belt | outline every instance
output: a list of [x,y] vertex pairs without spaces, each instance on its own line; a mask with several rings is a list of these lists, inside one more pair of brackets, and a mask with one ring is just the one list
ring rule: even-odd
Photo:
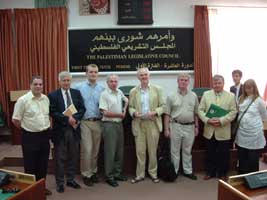
[[88,121],[100,121],[102,119],[100,118],[88,118],[84,120]]
[[194,125],[196,123],[194,121],[190,122],[185,122],[185,123],[177,121],[176,119],[173,119],[174,122],[182,125]]
[[22,128],[22,131],[26,134],[46,134],[49,130],[50,132],[50,128],[40,131],[34,132],[28,131]]

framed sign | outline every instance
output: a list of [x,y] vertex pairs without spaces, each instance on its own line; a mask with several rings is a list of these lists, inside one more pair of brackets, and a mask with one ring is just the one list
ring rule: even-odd
[[118,24],[121,25],[130,25],[147,24],[151,24],[153,23],[152,4],[152,0],[118,0]]
[[193,28],[152,28],[150,29],[107,29],[85,30],[69,30],[69,64],[70,72],[85,72],[86,65],[93,63],[98,64],[100,72],[127,71],[136,71],[137,68],[144,67],[148,67],[151,71],[190,70],[194,70],[193,61]]

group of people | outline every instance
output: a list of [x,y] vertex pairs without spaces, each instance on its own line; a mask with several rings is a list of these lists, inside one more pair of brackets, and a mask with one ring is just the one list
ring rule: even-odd
[[[238,149],[239,173],[246,173],[258,170],[258,164],[260,153],[265,144],[262,121],[267,118],[265,105],[259,94],[255,81],[249,78],[243,85],[239,84],[243,73],[239,70],[233,71],[233,80],[237,82],[231,89],[234,95],[224,90],[224,78],[218,74],[213,77],[213,89],[204,93],[199,104],[197,95],[189,89],[190,77],[187,73],[180,73],[177,79],[178,89],[173,94],[169,95],[165,101],[161,87],[150,83],[150,74],[148,68],[141,68],[137,70],[137,77],[140,83],[130,91],[129,100],[118,87],[118,76],[114,74],[107,75],[107,89],[97,82],[98,76],[98,66],[92,63],[86,67],[87,80],[71,88],[72,75],[66,71],[60,72],[58,76],[60,88],[46,96],[42,94],[43,88],[43,79],[37,75],[33,77],[30,84],[31,90],[26,94],[19,98],[15,105],[12,120],[16,127],[22,129],[22,147],[25,172],[35,175],[37,180],[46,177],[50,148],[49,141],[51,137],[54,144],[55,155],[55,176],[57,188],[57,192],[62,193],[65,189],[65,173],[66,175],[66,186],[78,189],[82,187],[75,181],[78,161],[80,159],[81,174],[85,185],[92,186],[98,182],[97,169],[97,163],[101,138],[104,142],[104,169],[107,184],[115,188],[119,185],[118,181],[127,181],[127,177],[122,172],[123,167],[124,137],[122,121],[126,117],[127,107],[132,118],[132,132],[135,139],[136,155],[137,159],[136,174],[131,183],[137,183],[145,179],[146,156],[148,155],[148,173],[154,184],[160,181],[157,175],[157,150],[161,131],[171,142],[171,156],[177,175],[179,170],[180,158],[180,151],[182,157],[183,175],[195,181],[198,177],[193,173],[191,152],[195,137],[199,134],[199,117],[204,124],[204,130],[203,134],[207,143],[206,170],[205,181],[216,176],[222,178],[226,177],[229,163],[231,143],[231,121],[236,120],[239,124],[235,141]],[[212,103],[228,111],[225,116],[213,118],[207,117],[207,113]],[[46,188],[46,195],[52,194]],[[49,116],[53,117],[50,125]]]

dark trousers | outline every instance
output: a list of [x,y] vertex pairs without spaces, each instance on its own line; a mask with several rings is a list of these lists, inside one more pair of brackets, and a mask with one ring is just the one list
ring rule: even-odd
[[26,131],[27,130],[22,130],[22,148],[24,163],[24,167],[25,173],[27,173],[32,174],[36,176],[36,180],[38,180],[46,177],[47,173],[48,159],[49,159],[50,145],[49,141],[50,137],[49,131],[37,132],[34,133]]
[[122,123],[114,122],[103,122],[102,124],[103,132],[102,130],[103,135],[104,145],[104,156],[105,174],[107,179],[114,179],[114,177],[120,176],[122,172],[123,162],[123,151],[124,141],[123,128]]
[[240,174],[244,174],[257,171],[259,170],[259,163],[260,153],[260,149],[248,149],[241,147],[238,146],[238,159],[239,163],[238,172]]
[[211,139],[207,139],[206,141],[207,147],[206,168],[206,172],[209,176],[213,177],[217,176],[218,177],[226,176],[229,168],[230,152],[230,140],[226,140],[220,141],[216,140],[214,134]]
[[56,184],[59,185],[63,185],[64,183],[64,177],[65,173],[64,169],[65,163],[65,161],[67,165],[66,169],[67,181],[70,181],[75,180],[74,179],[76,172],[79,155],[79,141],[78,139],[74,137],[74,135],[73,131],[71,127],[69,127],[65,130],[64,134],[64,138],[62,138],[59,142],[54,144],[55,150],[55,172]]

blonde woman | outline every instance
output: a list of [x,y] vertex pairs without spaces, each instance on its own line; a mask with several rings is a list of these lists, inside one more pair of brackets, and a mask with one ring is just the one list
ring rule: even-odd
[[248,79],[244,84],[242,94],[240,98],[238,106],[239,110],[238,120],[240,121],[239,127],[236,135],[235,142],[237,144],[238,152],[239,168],[238,170],[239,174],[254,172],[259,170],[259,164],[260,150],[263,149],[266,143],[263,131],[263,121],[267,119],[267,114],[265,104],[263,100],[259,95],[258,89],[256,84],[253,79]]

